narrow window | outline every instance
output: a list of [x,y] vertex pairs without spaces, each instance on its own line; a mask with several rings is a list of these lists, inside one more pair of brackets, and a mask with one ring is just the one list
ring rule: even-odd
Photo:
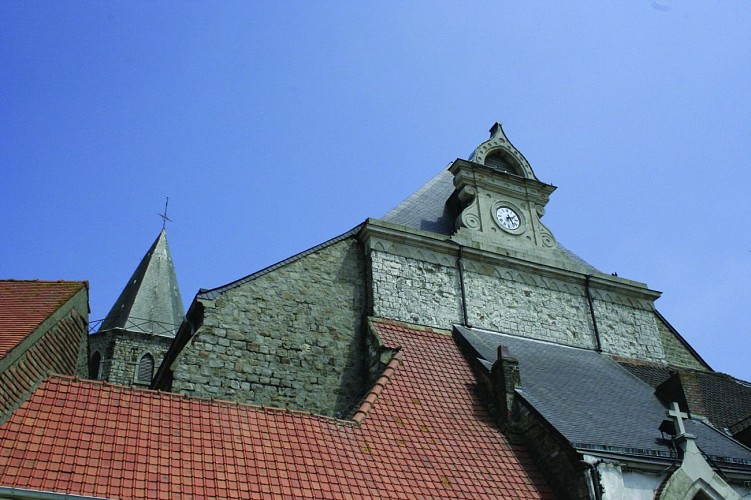
[[100,376],[101,354],[96,350],[91,357],[89,369],[89,378],[94,379],[98,379]]
[[150,384],[153,376],[154,364],[154,357],[149,353],[145,353],[140,359],[138,366],[137,378],[137,382],[146,384]]

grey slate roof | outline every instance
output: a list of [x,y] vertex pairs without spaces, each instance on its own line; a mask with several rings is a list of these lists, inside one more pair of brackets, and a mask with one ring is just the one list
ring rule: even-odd
[[[574,448],[581,450],[606,451],[634,456],[661,457],[669,458],[675,456],[668,443],[662,440],[659,425],[666,417],[666,408],[654,394],[653,388],[626,370],[608,356],[594,351],[529,339],[501,333],[455,326],[459,341],[470,348],[486,367],[495,363],[499,344],[507,347],[511,356],[518,360],[522,387],[516,390],[546,421],[560,432]],[[685,430],[697,436],[696,444],[706,454],[718,462],[751,465],[751,450],[721,433],[702,421],[688,420]]]
[[448,236],[454,231],[454,220],[457,215],[450,213],[446,203],[454,190],[453,177],[450,171],[444,169],[384,216],[383,220]]
[[[698,393],[685,395],[689,400],[689,407],[695,404],[703,408],[706,417],[715,425],[720,428],[728,428],[745,418],[751,415],[751,384],[722,373],[684,370],[683,374],[687,372],[698,382]],[[671,374],[671,368],[651,365],[642,365],[623,361],[621,365],[630,372],[654,388],[667,380]]]
[[147,333],[164,336],[174,336],[184,316],[184,308],[164,228],[139,264],[99,329],[99,333],[117,328],[135,332]]
[[[454,222],[458,214],[453,212],[447,202],[454,192],[453,175],[448,169],[444,169],[411,195],[386,214],[382,219],[386,221],[443,235],[448,237],[454,233]],[[556,243],[556,248],[552,250],[573,269],[586,274],[593,274],[601,272],[594,267],[559,243]]]

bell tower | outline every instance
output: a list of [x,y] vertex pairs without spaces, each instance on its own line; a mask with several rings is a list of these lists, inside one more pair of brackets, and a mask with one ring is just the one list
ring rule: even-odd
[[495,123],[490,130],[491,138],[478,146],[467,161],[458,159],[448,169],[453,175],[459,214],[455,221],[455,232],[451,238],[460,244],[493,250],[500,248],[536,253],[557,247],[555,239],[549,229],[539,219],[544,215],[549,196],[557,187],[539,181],[525,157],[511,144],[499,123]]

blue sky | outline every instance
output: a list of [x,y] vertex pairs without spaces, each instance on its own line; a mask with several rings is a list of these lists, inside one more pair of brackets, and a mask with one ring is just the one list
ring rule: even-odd
[[90,280],[92,321],[105,316],[143,254],[159,233],[165,198],[170,196],[168,235],[184,300],[188,305],[198,289],[220,286],[344,232],[369,217],[380,217],[457,157],[466,158],[497,120],[543,181],[557,185],[543,220],[560,242],[603,271],[644,282],[663,293],[657,307],[714,368],[751,381],[750,233],[751,75],[751,1],[658,1],[600,2],[369,2],[0,2],[0,194],[0,278]]

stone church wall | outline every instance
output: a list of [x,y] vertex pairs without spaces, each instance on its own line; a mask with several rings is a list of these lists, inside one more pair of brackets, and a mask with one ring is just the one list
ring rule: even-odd
[[223,291],[214,301],[204,300],[204,320],[193,339],[183,350],[173,371],[172,390],[189,395],[233,400],[250,403],[300,409],[328,415],[343,415],[358,401],[363,392],[367,372],[364,360],[363,320],[365,309],[365,264],[361,246],[353,237],[328,246],[233,288]]
[[586,348],[595,348],[594,335],[589,315],[587,301],[584,296],[548,289],[535,285],[478,273],[466,273],[466,283],[469,321],[472,326],[507,332],[512,334]]
[[457,269],[437,264],[372,250],[370,255],[373,302],[373,316],[446,329],[450,328],[452,324],[461,322],[462,314],[460,288]]
[[653,311],[641,309],[599,300],[595,300],[593,304],[598,326],[603,351],[621,356],[661,362],[665,362],[665,354]]
[[701,370],[706,370],[705,366],[701,364],[679,339],[673,334],[665,323],[659,318],[655,318],[662,339],[662,343],[665,353],[666,362],[674,366],[683,367]]
[[141,357],[146,353],[150,353],[154,359],[155,372],[165,355],[172,341],[172,338],[121,330],[114,330],[95,334],[89,336],[89,359],[98,351],[102,357],[99,378],[114,384],[148,386],[148,384],[136,382],[136,370]]
[[[464,276],[468,321],[471,326],[495,330],[568,345],[592,349],[596,347],[594,328],[584,285],[491,265],[465,261]],[[373,312],[375,316],[440,328],[446,328],[463,321],[461,290],[457,268],[373,249],[370,254]],[[595,298],[593,304],[603,351],[623,356],[665,362],[663,343],[653,311],[627,304]]]

